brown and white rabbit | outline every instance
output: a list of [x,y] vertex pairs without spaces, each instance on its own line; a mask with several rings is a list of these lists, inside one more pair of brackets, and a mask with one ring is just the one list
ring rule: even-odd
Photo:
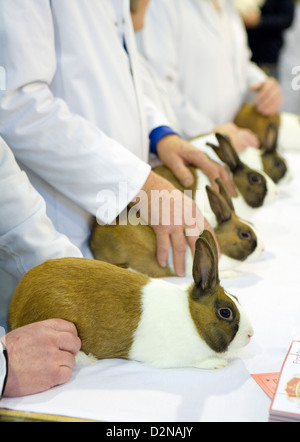
[[243,152],[239,154],[240,158],[245,164],[258,170],[264,171],[276,184],[281,185],[290,182],[292,178],[286,159],[278,153],[278,128],[276,122],[271,122],[267,127],[266,135],[259,149],[251,147],[246,148]]
[[260,139],[263,140],[267,127],[270,122],[276,122],[279,129],[278,140],[279,149],[286,151],[300,151],[300,115],[283,112],[271,117],[267,117],[257,112],[256,108],[252,104],[246,103],[242,108],[235,120],[235,122],[238,126],[250,129],[257,134]]
[[65,319],[75,324],[82,342],[82,352],[93,355],[96,359],[120,358],[138,361],[159,368],[192,367],[204,369],[218,369],[227,366],[223,353],[247,345],[253,335],[253,330],[245,313],[235,297],[228,294],[220,285],[218,271],[218,258],[216,244],[210,232],[204,231],[197,241],[193,270],[194,284],[186,290],[181,287],[160,279],[150,279],[146,276],[105,263],[94,260],[70,258],[49,261],[30,271],[21,281],[16,290],[10,306],[9,325],[12,330],[30,323],[53,318]]
[[[266,173],[261,170],[257,170],[249,166],[243,162],[233,147],[228,137],[218,133],[197,137],[189,141],[195,146],[209,155],[214,160],[218,162],[224,163],[229,167],[238,195],[234,200],[234,206],[238,214],[244,218],[250,219],[258,208],[266,206],[272,203],[277,199],[278,193],[278,189],[275,183]],[[205,180],[205,175],[202,179]]]
[[261,142],[260,149],[249,147],[243,152],[239,154],[241,160],[249,166],[257,170],[263,170],[275,183],[280,184],[288,182],[291,180],[291,176],[286,159],[279,153],[279,127],[278,118],[276,115],[273,119],[264,117],[251,107],[247,105],[243,109],[237,121],[240,127],[247,127],[257,134]]
[[250,219],[257,209],[270,205],[278,198],[278,190],[277,186],[274,182],[265,172],[256,170],[250,167],[243,162],[242,161],[230,142],[229,138],[220,134],[215,134],[219,144],[218,146],[212,143],[207,143],[208,146],[211,147],[221,161],[225,163],[229,168],[232,174],[232,178],[238,193],[238,197],[233,200],[234,206],[238,214],[244,218]]
[[[192,191],[194,198],[212,227],[213,227],[220,245],[221,255],[219,262],[219,271],[222,278],[234,277],[235,273],[231,272],[248,258],[255,259],[261,255],[264,249],[262,242],[252,225],[238,217],[234,209],[231,198],[223,182],[218,178],[219,193],[207,185],[204,192],[198,192],[203,184],[203,174],[195,168],[189,167],[194,176],[194,183]],[[172,250],[170,249],[168,264],[168,268],[163,268],[158,264],[156,256],[156,241],[155,234],[152,228],[148,226],[131,222],[129,210],[127,225],[120,225],[117,219],[116,225],[102,226],[95,223],[91,234],[90,247],[96,259],[134,270],[152,277],[165,277],[174,275],[172,255]],[[182,191],[186,190],[180,184],[171,170],[162,165],[153,170],[161,176],[173,183],[174,186]],[[192,276],[193,260],[190,249],[186,251],[186,276]]]
[[215,214],[217,225],[214,225],[214,230],[219,242],[222,246],[223,253],[220,258],[220,265],[219,267],[220,273],[235,268],[242,262],[246,260],[252,261],[260,257],[264,250],[264,246],[260,238],[252,224],[240,218],[236,213],[230,194],[221,179],[216,179],[219,189],[219,194],[209,186],[206,188],[210,205],[213,213]]

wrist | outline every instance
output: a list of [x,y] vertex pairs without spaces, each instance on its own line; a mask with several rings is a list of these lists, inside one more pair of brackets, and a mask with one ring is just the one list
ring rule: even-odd
[[182,149],[183,139],[177,134],[169,134],[162,138],[157,144],[157,149],[156,147],[158,157],[160,158],[164,157],[164,154],[168,154],[173,152],[177,152],[178,150]]
[[150,139],[150,152],[155,154],[158,155],[158,151],[157,150],[161,141],[170,136],[175,136],[179,137],[179,136],[173,129],[168,126],[160,126],[152,131],[149,137]]
[[150,198],[151,194],[152,189],[153,190],[159,190],[157,191],[166,190],[173,191],[174,187],[170,182],[156,173],[152,171],[149,175],[149,176],[142,189],[141,190],[146,193]]

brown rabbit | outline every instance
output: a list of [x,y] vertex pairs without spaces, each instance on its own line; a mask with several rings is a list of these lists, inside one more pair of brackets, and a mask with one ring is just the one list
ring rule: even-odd
[[256,109],[254,105],[247,103],[246,102],[238,114],[235,119],[235,124],[240,127],[249,129],[256,134],[261,141],[264,140],[267,130],[269,123],[275,123],[276,127],[279,128],[281,123],[280,114],[277,114],[271,117],[266,117],[259,113]]
[[135,360],[158,368],[177,367],[194,367],[206,369],[217,369],[225,366],[224,353],[228,350],[235,349],[248,344],[253,334],[252,328],[246,315],[235,297],[228,294],[220,285],[218,271],[218,256],[215,242],[210,232],[204,231],[197,242],[193,268],[194,283],[186,290],[181,287],[159,279],[150,279],[146,276],[105,263],[94,260],[70,258],[49,261],[30,271],[21,281],[16,290],[10,306],[9,323],[11,330],[35,322],[55,318],[65,319],[75,324],[82,342],[82,351],[87,354],[93,354],[97,359],[110,358],[121,358]]
[[278,190],[276,185],[272,179],[262,171],[254,170],[243,162],[233,147],[228,137],[219,134],[215,134],[219,144],[218,146],[211,143],[207,143],[217,155],[229,168],[232,174],[233,180],[239,195],[234,201],[234,206],[238,214],[250,220],[251,212],[263,206],[270,204],[275,201],[278,195]]
[[[125,268],[129,268],[152,277],[165,277],[174,275],[171,254],[168,268],[163,268],[158,264],[156,256],[156,241],[155,234],[152,228],[146,225],[132,225],[129,217],[127,225],[120,225],[117,219],[117,225],[107,226],[98,225],[95,221],[90,242],[90,247],[96,259],[111,263]],[[225,276],[224,272],[235,268],[250,256],[260,256],[263,251],[263,246],[253,227],[238,217],[235,212],[230,195],[222,181],[218,178],[219,194],[210,187],[206,185],[206,199],[208,200],[204,206],[206,208],[205,215],[215,230],[222,254],[219,263],[219,270],[222,276]],[[175,186],[184,191],[180,184],[172,172],[164,166],[161,166],[154,171],[172,182]],[[193,196],[196,198],[198,183],[202,178],[201,171],[198,177],[196,168],[190,168],[194,176]],[[192,256],[188,249],[186,256],[186,266],[187,276],[192,274]],[[200,197],[204,197],[201,192]]]
[[249,166],[259,170],[263,170],[276,183],[289,180],[290,178],[287,162],[278,151],[279,141],[279,132],[280,116],[278,115],[271,117],[265,117],[258,113],[252,105],[245,105],[237,118],[236,122],[238,126],[248,128],[257,134],[261,144],[259,150],[249,147],[239,155],[242,161]]

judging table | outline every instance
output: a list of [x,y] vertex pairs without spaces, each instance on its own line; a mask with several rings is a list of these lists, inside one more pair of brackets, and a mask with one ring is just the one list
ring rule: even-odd
[[[255,334],[250,344],[236,353],[228,355],[229,365],[224,369],[216,371],[204,371],[193,368],[167,369],[154,369],[133,361],[117,360],[102,360],[88,367],[75,368],[70,382],[44,393],[23,398],[3,399],[0,403],[0,420],[21,419],[46,420],[84,420],[116,422],[268,422],[271,400],[252,378],[250,374],[279,372],[292,340],[300,337],[300,152],[285,152],[293,177],[292,181],[279,187],[279,198],[273,205],[259,209],[252,220],[265,244],[265,253],[255,262],[245,262],[239,267],[237,278],[221,280],[225,289],[238,297],[252,323]],[[189,282],[189,278],[167,278],[176,285]]]

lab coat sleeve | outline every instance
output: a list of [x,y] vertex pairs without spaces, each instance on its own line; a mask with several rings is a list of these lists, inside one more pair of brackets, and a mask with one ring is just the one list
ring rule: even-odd
[[249,47],[247,31],[241,17],[234,8],[232,13],[233,15],[232,22],[236,22],[237,29],[240,36],[241,43],[243,46],[243,51],[245,55],[246,75],[247,88],[250,89],[253,85],[261,83],[267,81],[268,77],[262,69],[255,63],[251,61],[252,57],[252,53]]
[[29,181],[26,174],[20,170],[11,151],[0,137],[0,205],[1,209],[0,224],[0,267],[18,279],[22,277],[32,268],[47,260],[68,257],[82,257],[81,253],[65,236],[58,233],[54,228],[52,223],[46,214],[46,209],[44,200],[33,187]]
[[[193,106],[180,90],[178,79],[181,67],[180,68],[177,52],[177,46],[175,42],[179,41],[180,27],[176,9],[169,1],[160,0],[149,6],[148,12],[144,30],[137,35],[137,39],[138,47],[141,53],[149,62],[162,80],[177,118],[181,123],[182,131],[184,138],[190,138],[198,135],[202,133],[207,133],[212,131],[214,127],[214,123]],[[164,38],[160,39],[159,34],[154,30],[164,28]]]
[[[50,0],[0,0],[0,39],[1,43],[0,62],[6,73],[6,90],[0,94],[0,132],[12,148],[17,160],[22,163],[71,200],[93,215],[101,213],[110,214],[104,219],[111,223],[135,196],[144,184],[150,172],[150,167],[118,143],[104,134],[101,130],[79,115],[72,113],[65,102],[52,94],[50,89],[56,70],[55,38],[50,4]],[[99,192],[106,190],[114,194],[116,198],[99,198]],[[119,182],[126,183],[127,192],[121,192]]]
[[147,117],[148,129],[150,134],[153,130],[154,130],[159,127],[164,126],[172,127],[172,124],[164,114],[162,110],[160,110],[157,106],[152,100],[150,97],[145,94],[144,95],[145,107]]
[[3,342],[0,341],[0,400],[1,400],[4,393],[5,388],[7,379],[8,371],[8,357],[7,350]]
[[171,103],[163,82],[152,67],[150,63],[139,52],[138,56],[139,66],[139,72],[142,80],[143,88],[144,93],[167,118],[171,127],[177,132],[180,133],[181,131],[181,127],[179,122],[172,107]]
[[256,84],[262,83],[266,81],[267,81],[268,77],[264,72],[256,63],[249,61],[248,64],[248,73],[247,77],[248,87],[250,88]]

